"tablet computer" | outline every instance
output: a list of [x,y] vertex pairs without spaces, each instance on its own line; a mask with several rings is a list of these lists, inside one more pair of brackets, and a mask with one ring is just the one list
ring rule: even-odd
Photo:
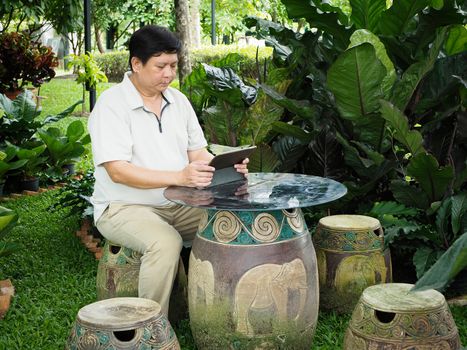
[[252,147],[243,148],[230,151],[220,154],[214,157],[209,164],[209,165],[214,167],[217,170],[215,170],[211,184],[207,187],[211,187],[235,181],[242,180],[245,178],[243,174],[239,173],[234,167],[235,164],[239,164],[253,152],[256,148],[256,146],[250,146]]

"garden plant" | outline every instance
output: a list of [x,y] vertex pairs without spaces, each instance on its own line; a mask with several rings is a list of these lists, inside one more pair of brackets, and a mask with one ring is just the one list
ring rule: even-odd
[[[283,0],[291,18],[304,18],[318,30],[297,33],[278,24],[258,19],[248,19],[249,25],[274,48],[274,63],[288,72],[289,86],[284,95],[270,87],[263,88],[275,102],[289,111],[281,120],[274,123],[273,130],[282,135],[273,141],[273,147],[285,162],[279,170],[291,170],[335,178],[347,186],[349,193],[335,210],[354,208],[355,212],[378,216],[386,229],[386,241],[393,249],[396,277],[413,282],[424,274],[437,259],[458,240],[462,248],[450,253],[451,259],[442,259],[444,270],[462,272],[457,279],[465,281],[465,231],[465,200],[466,196],[465,87],[461,78],[465,76],[465,40],[467,33],[460,3],[452,0],[434,4],[428,1],[396,1],[388,8],[385,1],[367,2],[351,1],[348,9],[317,2],[305,3]],[[461,282],[450,291],[462,294]],[[455,226],[449,225],[449,217],[454,217]]]
[[[213,154],[230,147],[259,146],[250,159],[250,171],[300,173],[332,178],[346,185],[349,194],[332,205],[304,211],[311,234],[320,217],[340,213],[369,215],[380,220],[385,232],[385,243],[391,250],[395,281],[413,283],[417,289],[438,289],[449,299],[467,293],[467,155],[466,80],[467,37],[465,4],[456,0],[376,0],[322,1],[270,0],[254,6],[251,2],[223,0],[216,29],[223,33],[216,39],[233,40],[235,33],[245,30],[266,42],[267,48],[248,48],[245,53],[236,46],[192,50],[192,61],[197,63],[181,85],[200,119]],[[86,117],[73,115],[74,109],[85,100],[85,85],[101,91],[113,84],[106,82],[105,74],[116,83],[127,68],[127,51],[117,51],[96,55],[89,53],[79,55],[79,45],[82,41],[82,2],[73,0],[63,4],[67,9],[62,17],[56,15],[56,1],[8,1],[0,6],[0,168],[0,280],[11,279],[17,291],[10,308],[0,323],[0,349],[63,349],[78,310],[96,300],[97,260],[79,241],[75,234],[83,219],[92,220],[92,208],[89,202],[94,182]],[[92,9],[97,45],[99,34],[108,30],[109,44],[119,48],[137,24],[158,19],[163,25],[174,26],[174,3],[155,1],[150,4],[140,0],[96,0]],[[69,66],[80,67],[76,80],[54,78],[58,62],[52,51],[38,42],[33,35],[45,22],[52,23],[57,31],[70,37],[76,51]],[[320,311],[312,349],[334,350],[342,347],[343,339],[351,315]],[[60,190],[50,190],[34,196],[7,197],[13,190],[9,186],[2,192],[5,181],[42,175],[42,184],[68,183]],[[186,318],[173,326],[182,349],[197,349]],[[450,306],[463,344],[467,346],[467,307]],[[40,108],[28,89],[12,100],[2,93],[39,86],[48,97]],[[199,4],[204,32],[208,32],[210,3]],[[66,177],[62,167],[70,163],[78,163],[79,177]],[[275,4],[277,10],[267,16],[242,18],[239,14],[258,13]]]

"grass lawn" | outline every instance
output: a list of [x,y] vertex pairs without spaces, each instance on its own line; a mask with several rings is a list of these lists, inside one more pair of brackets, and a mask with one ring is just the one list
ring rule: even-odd
[[[67,210],[50,211],[49,207],[57,198],[57,190],[32,197],[27,196],[0,204],[16,210],[19,214],[21,222],[7,236],[10,241],[18,243],[22,248],[9,257],[0,259],[0,279],[10,277],[16,289],[16,295],[13,299],[11,307],[4,320],[0,321],[0,350],[45,350],[63,349],[73,322],[79,309],[83,306],[96,301],[95,279],[97,268],[97,261],[84,247],[74,235],[79,220],[77,216],[67,217]],[[349,319],[348,315],[340,316],[322,313],[319,318],[312,349],[334,350],[342,348],[343,336]],[[467,308],[455,307],[452,311],[459,329],[463,344],[467,344]],[[187,319],[175,330],[183,349],[195,349]]]
[[[51,114],[55,114],[60,112],[67,108],[74,103],[82,99],[83,90],[81,84],[77,84],[72,77],[59,77],[53,79],[49,82],[42,85],[40,89],[40,95],[44,97],[42,101],[42,115],[45,116]],[[97,89],[97,96],[99,96],[101,92],[115,84],[113,83],[99,83]],[[89,93],[86,91],[86,111],[89,111]],[[81,112],[82,110],[81,106],[78,106],[75,110],[75,112]]]

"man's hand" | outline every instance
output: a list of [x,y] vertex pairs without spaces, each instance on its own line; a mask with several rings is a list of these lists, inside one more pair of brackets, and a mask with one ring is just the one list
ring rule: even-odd
[[239,164],[235,164],[234,167],[236,168],[237,172],[239,172],[247,176],[248,172],[247,164],[249,163],[249,159],[247,158],[246,158]]
[[179,185],[182,186],[192,187],[203,188],[207,186],[211,183],[215,169],[214,167],[208,165],[210,161],[202,160],[198,160],[190,163],[181,171],[180,181]]

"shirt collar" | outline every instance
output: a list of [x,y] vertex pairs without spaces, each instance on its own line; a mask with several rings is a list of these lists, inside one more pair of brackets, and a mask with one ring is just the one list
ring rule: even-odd
[[[130,79],[132,72],[126,72],[122,82],[122,86],[124,90],[126,99],[128,104],[132,110],[144,107],[143,99],[134,85]],[[164,102],[170,104],[174,102],[174,98],[173,93],[169,90],[172,88],[168,88],[162,94]]]

